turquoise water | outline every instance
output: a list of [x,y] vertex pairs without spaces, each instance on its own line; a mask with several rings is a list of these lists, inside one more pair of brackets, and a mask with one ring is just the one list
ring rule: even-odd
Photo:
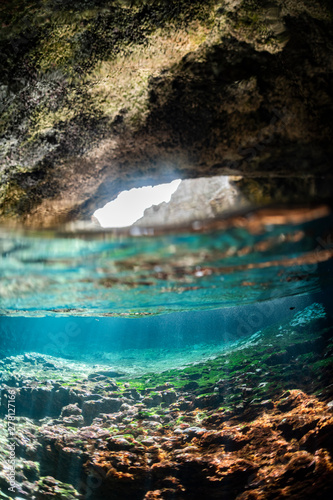
[[331,233],[332,217],[328,216],[299,223],[289,224],[268,217],[253,221],[251,217],[236,219],[233,223],[221,230],[135,237],[126,235],[118,236],[111,233],[74,235],[70,233],[60,235],[46,232],[36,235],[14,233],[3,230],[0,234],[0,312],[1,316],[23,316],[27,317],[58,316],[83,316],[87,317],[126,316],[132,317],[193,310],[205,310],[249,304],[281,297],[289,297],[318,292],[324,287],[332,285],[332,273],[329,273],[332,250]]
[[59,318],[49,317],[39,318],[5,317],[1,321],[2,355],[15,355],[27,352],[37,352],[70,360],[84,361],[91,366],[96,363],[108,365],[121,373],[131,375],[170,369],[213,358],[243,340],[272,325],[278,329],[281,322],[294,321],[300,313],[305,322],[307,317],[303,311],[314,303],[327,304],[327,296],[320,293],[260,302],[256,304],[206,311],[197,311],[174,313],[136,319],[116,318],[90,318],[66,317]]
[[0,238],[0,449],[4,459],[0,463],[0,500],[56,500],[168,500],[282,498],[330,498],[333,488],[332,477],[333,459],[331,411],[333,404],[333,296],[333,218],[329,211],[291,211],[256,213],[235,217],[211,226],[177,231],[136,234],[114,232],[24,231],[1,229]]
[[303,308],[320,300],[330,314],[331,291],[333,286],[331,229],[333,217],[329,214],[318,218],[315,211],[290,211],[286,213],[256,213],[234,218],[213,229],[133,236],[129,233],[99,232],[16,232],[3,229],[0,234],[0,330],[1,334],[0,353],[6,355],[32,351],[92,363],[96,360],[114,365],[126,373],[160,370],[193,362],[215,355],[232,343],[253,334],[261,328],[290,319]]
[[[203,357],[214,355],[231,343],[254,333],[259,329],[292,317],[304,307],[320,299],[328,307],[333,281],[330,231],[333,216],[311,217],[307,211],[292,224],[291,212],[283,217],[277,213],[260,215],[256,214],[231,219],[224,227],[207,230],[144,235],[117,234],[110,232],[94,233],[44,232],[38,233],[2,231],[0,238],[1,257],[0,266],[0,324],[1,338],[0,351],[4,354],[31,351],[91,362],[95,359],[114,364],[127,372],[161,369],[199,360]],[[143,350],[155,350],[155,355],[143,355]]]

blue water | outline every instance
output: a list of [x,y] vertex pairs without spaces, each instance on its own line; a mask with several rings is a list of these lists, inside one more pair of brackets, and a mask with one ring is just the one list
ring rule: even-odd
[[332,215],[314,219],[306,215],[303,221],[298,218],[296,223],[264,217],[254,224],[250,216],[234,221],[223,229],[196,233],[190,232],[139,237],[109,233],[89,234],[22,233],[2,230],[0,237],[1,258],[0,265],[0,352],[2,356],[32,352],[93,363],[97,360],[125,371],[162,370],[170,365],[178,366],[216,355],[228,346],[268,326],[291,320],[300,311],[315,302],[323,303],[326,311],[330,316],[333,283],[332,262]]
[[[317,294],[262,302],[255,306],[249,305],[206,311],[193,311],[133,319],[119,318],[63,318],[46,317],[42,318],[6,317],[1,319],[2,352],[7,355],[14,355],[32,351],[69,359],[83,360],[90,363],[98,362],[112,363],[124,369],[127,363],[132,365],[135,359],[137,364],[144,351],[153,349],[161,351],[167,357],[179,351],[179,366],[189,358],[193,361],[199,361],[205,351],[206,355],[216,354],[224,348],[270,325],[278,324],[279,320],[290,321],[301,311],[314,302],[324,302],[323,294]],[[151,370],[154,366],[154,358],[148,362]]]
[[319,292],[326,287],[332,285],[331,260],[333,252],[331,238],[332,216],[291,224],[265,217],[254,224],[250,216],[235,221],[225,229],[195,233],[168,234],[156,236],[118,236],[111,233],[93,234],[57,234],[46,232],[39,234],[15,233],[2,230],[0,234],[0,316],[23,316],[27,317],[62,316],[104,317],[109,316],[133,317],[193,310],[206,310],[257,303],[261,301]]
[[[0,230],[0,446],[4,457],[15,455],[15,466],[5,460],[0,466],[0,498],[19,500],[78,498],[89,500],[143,500],[147,498],[197,498],[197,474],[204,486],[201,498],[286,498],[275,489],[294,487],[290,498],[306,498],[310,480],[316,493],[324,490],[323,500],[330,497],[333,486],[328,480],[332,470],[328,456],[332,449],[331,438],[332,372],[333,216],[289,211],[284,214],[248,214],[203,230],[137,235],[108,233],[30,232]],[[181,479],[185,496],[167,488],[165,497],[155,493],[166,484],[177,484]],[[303,468],[309,480],[303,483]],[[239,487],[237,477],[245,478]]]

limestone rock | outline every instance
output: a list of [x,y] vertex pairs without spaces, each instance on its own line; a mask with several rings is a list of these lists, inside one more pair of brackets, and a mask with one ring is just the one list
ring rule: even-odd
[[[256,178],[248,189],[257,197],[271,201],[280,190],[282,175],[291,178],[297,192],[305,182],[308,194],[310,184],[329,197],[332,148],[332,3],[301,0],[251,1],[147,0],[106,2],[102,0],[33,2],[22,0],[18,10],[15,2],[5,2],[1,9],[0,62],[0,220],[32,226],[50,226],[79,218],[90,218],[95,210],[112,199],[123,189],[170,180],[177,177],[188,178],[227,174]],[[272,185],[257,178],[278,178]]]
[[210,178],[190,179],[182,181],[175,193],[172,195],[169,203],[164,202],[159,205],[155,205],[148,209],[146,209],[143,217],[133,224],[135,226],[152,227],[169,225],[173,226],[191,223],[193,221],[199,221],[212,218],[241,208],[248,205],[246,199],[242,198],[240,191],[234,186],[230,185],[229,181],[227,176],[215,176]]

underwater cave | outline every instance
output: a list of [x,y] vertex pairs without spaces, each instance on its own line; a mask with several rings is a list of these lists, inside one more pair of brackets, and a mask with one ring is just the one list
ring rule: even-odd
[[330,2],[287,0],[180,0],[5,0],[0,7],[0,308],[0,500],[284,500],[327,500],[333,494],[333,313],[332,108],[333,12]]

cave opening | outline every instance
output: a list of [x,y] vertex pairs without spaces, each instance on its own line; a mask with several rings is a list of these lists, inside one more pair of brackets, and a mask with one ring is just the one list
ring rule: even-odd
[[220,176],[203,177],[188,179],[176,179],[168,183],[140,187],[120,192],[116,198],[94,212],[92,220],[103,228],[123,228],[131,226],[151,227],[174,226],[210,219],[232,212],[241,208],[248,208],[249,204],[246,198],[241,192],[237,185],[238,177],[219,175]]
[[122,191],[118,195],[115,199],[109,202],[103,207],[95,211],[93,216],[97,219],[98,223],[104,228],[113,227],[124,227],[131,226],[144,215],[144,211],[154,205],[158,205],[164,202],[167,203],[170,201],[172,195],[178,188],[182,179],[176,179],[168,183],[159,184],[154,186],[149,185]]

